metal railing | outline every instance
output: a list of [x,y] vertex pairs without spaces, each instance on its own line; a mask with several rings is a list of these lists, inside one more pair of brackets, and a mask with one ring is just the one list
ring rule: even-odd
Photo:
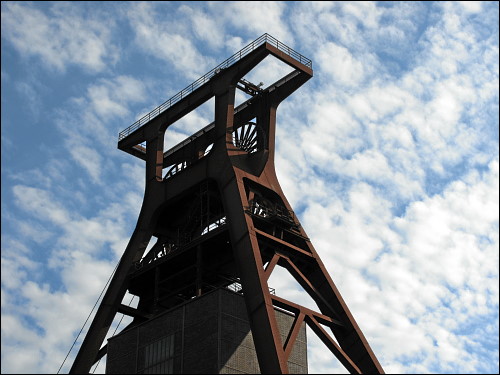
[[207,82],[222,70],[229,67],[238,61],[264,43],[268,43],[279,50],[283,52],[297,61],[312,69],[312,61],[270,35],[266,33],[261,36],[239,51],[214,68],[178,93],[147,114],[119,133],[119,141],[120,141],[139,128],[153,119],[182,99]]
[[274,220],[279,220],[288,224],[292,226],[298,226],[295,220],[295,216],[294,212],[289,210],[282,206],[278,204],[274,204],[268,201],[260,201],[256,199],[250,202],[250,206],[246,210],[253,215],[258,216],[265,219]]
[[[236,293],[243,293],[243,288],[241,282],[238,280],[234,280],[234,282],[233,283],[226,286],[225,288],[232,291]],[[276,295],[276,293],[275,288],[269,287],[268,288],[268,289],[271,295]]]

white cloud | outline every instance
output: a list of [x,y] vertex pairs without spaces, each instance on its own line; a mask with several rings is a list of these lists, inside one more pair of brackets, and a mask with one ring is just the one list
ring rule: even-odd
[[116,50],[110,42],[110,31],[105,25],[110,26],[109,22],[105,23],[97,19],[71,11],[69,4],[50,7],[50,15],[40,10],[28,5],[13,2],[2,4],[2,37],[12,43],[21,54],[27,56],[36,56],[41,58],[42,63],[63,72],[69,64],[79,65],[91,72],[103,71],[109,63],[113,64],[117,57]]
[[213,1],[210,5],[215,14],[223,15],[223,22],[231,24],[236,30],[241,29],[251,33],[249,40],[253,40],[266,32],[281,41],[287,41],[287,44],[293,46],[293,38],[286,22],[284,22],[283,17],[287,4],[283,2],[255,1],[250,3],[246,2],[233,1],[221,3]]
[[348,98],[349,112],[353,114],[364,122],[374,121],[384,123],[386,118],[393,116],[407,107],[417,104],[416,99],[412,93],[397,86],[393,83],[387,84],[384,82],[375,81],[373,85],[365,90],[360,90]]
[[110,80],[108,79],[99,80],[97,84],[91,84],[87,91],[87,97],[88,103],[97,115],[104,120],[108,120],[114,117],[120,117],[131,116],[127,106],[134,103],[143,102],[146,96],[146,84],[137,78],[122,75]]
[[2,286],[7,289],[14,290],[20,288],[22,285],[23,281],[29,274],[33,276],[39,271],[40,264],[31,259],[29,255],[29,250],[22,242],[4,235],[2,238],[2,258],[1,262],[2,272]]
[[138,79],[123,75],[120,75],[109,79],[100,79],[95,83],[90,84],[87,90],[86,96],[69,99],[69,107],[59,112],[56,118],[57,129],[64,135],[64,142],[70,155],[89,175],[93,184],[102,184],[103,170],[114,167],[109,155],[115,151],[117,133],[126,127],[115,120],[121,120],[131,118],[130,106],[145,101],[148,97],[146,89],[148,84]]
[[39,343],[38,337],[32,329],[27,329],[21,320],[15,316],[2,313],[2,323],[1,327],[2,333],[2,342],[9,340],[9,341],[15,344],[2,346],[2,373],[4,368],[13,373],[29,373],[31,369],[40,368],[40,359],[43,358],[41,351],[35,343]]
[[[52,241],[52,246],[44,257],[45,268],[56,276],[50,277],[50,285],[41,278],[42,264],[31,259],[37,250],[38,244],[34,247],[25,245],[25,240],[19,241],[11,239],[15,233],[10,233],[2,242],[2,355],[9,356],[9,360],[2,358],[2,371],[7,368],[18,373],[30,373],[34,367],[41,373],[54,373],[60,365],[77,331],[86,318],[128,241],[126,230],[127,216],[133,205],[136,211],[141,202],[129,195],[121,197],[120,203],[109,203],[105,208],[88,218],[81,217],[78,212],[69,214],[49,192],[38,188],[17,185],[13,188],[16,205],[42,223],[49,219],[55,232],[63,234]],[[112,249],[111,254],[105,254],[106,258],[112,260],[99,260],[94,256],[100,256]],[[19,362],[27,354],[33,357],[32,361]],[[4,340],[8,340],[12,345],[4,345]],[[22,353],[15,349],[22,346]]]
[[16,202],[20,207],[38,217],[48,219],[57,225],[62,225],[70,220],[70,215],[59,202],[53,202],[49,192],[41,189],[20,185],[13,186],[13,192],[16,199]]
[[379,23],[379,18],[382,11],[372,2],[361,1],[359,2],[351,2],[345,3],[342,7],[342,11],[347,17],[351,17],[357,22],[362,24],[366,27],[370,28],[374,28],[378,27]]
[[45,228],[43,228],[40,224],[33,220],[20,220],[12,219],[15,224],[18,228],[19,232],[21,233],[24,239],[28,239],[38,244],[42,244],[48,240],[53,234]]
[[467,13],[479,13],[482,9],[482,1],[458,1],[458,2],[463,8]]
[[319,64],[325,72],[331,75],[331,77],[338,85],[350,87],[353,86],[358,86],[364,79],[364,65],[359,61],[344,47],[337,45],[334,43],[328,43],[317,53],[317,59]]
[[149,3],[136,3],[128,12],[128,17],[135,34],[135,41],[138,47],[156,58],[164,60],[191,79],[197,79],[205,73],[211,68],[209,61],[201,55],[191,40],[176,30],[176,23],[167,21],[155,11],[155,6]]
[[[451,184],[442,196],[435,196],[426,201],[413,203],[407,211],[405,218],[396,222],[399,229],[406,234],[408,245],[404,255],[415,261],[414,267],[426,267],[428,277],[434,279],[443,277],[450,286],[457,287],[467,284],[470,288],[481,291],[489,287],[481,283],[482,276],[478,278],[470,273],[469,269],[480,269],[484,276],[495,273],[495,265],[487,260],[495,257],[491,245],[481,244],[481,236],[488,236],[498,227],[498,193],[498,160],[491,163],[489,174],[483,178],[472,175],[468,183],[458,182]],[[497,240],[491,237],[492,244]]]
[[71,155],[77,163],[81,165],[88,173],[92,179],[94,183],[99,184],[102,171],[101,168],[102,160],[100,154],[95,150],[88,147],[82,146],[72,146],[70,152]]
[[102,117],[113,116],[122,116],[127,113],[127,109],[125,107],[110,99],[108,89],[104,86],[94,86],[89,88],[88,95],[94,109],[98,115]]
[[[323,85],[326,94],[310,91],[316,98],[315,109],[311,111],[309,127],[302,132],[302,149],[308,149],[307,159],[313,162],[316,167],[349,176],[366,176],[369,172],[373,181],[381,182],[375,175],[377,170],[365,167],[378,161],[387,178],[385,185],[392,181],[390,189],[406,199],[420,196],[425,188],[426,169],[445,177],[452,168],[468,160],[487,160],[479,145],[486,140],[479,138],[473,125],[463,120],[465,116],[475,117],[479,121],[482,111],[476,112],[475,105],[485,100],[494,101],[498,94],[488,90],[492,87],[486,82],[498,82],[498,75],[493,75],[494,68],[485,70],[485,64],[475,64],[477,54],[481,56],[491,49],[480,50],[483,42],[472,41],[468,26],[461,19],[457,21],[462,34],[457,36],[455,26],[442,29],[429,28],[424,35],[423,41],[432,41],[420,55],[429,59],[403,75],[400,80],[388,81],[385,68],[377,60],[360,58],[379,46],[375,41],[372,46],[358,40],[354,41],[340,38],[349,49],[330,42],[324,44],[320,37],[311,44],[317,49],[316,70],[328,72],[332,77]],[[396,25],[407,34],[414,26],[397,21]],[[362,85],[364,72],[369,72],[370,87],[366,88]],[[330,14],[324,11],[318,16],[321,23],[322,17],[341,17],[340,13]],[[385,8],[383,17],[394,16],[395,8]],[[461,70],[469,60],[471,69]],[[359,51],[365,47],[368,51],[362,55]],[[384,157],[388,163],[380,163]]]
[[[464,372],[476,372],[480,359],[471,352],[464,359],[464,351],[470,342],[460,331],[473,321],[491,313],[498,304],[498,208],[498,161],[494,161],[483,175],[471,173],[464,183],[452,183],[444,193],[412,204],[402,218],[394,218],[390,212],[390,203],[377,194],[367,184],[353,187],[346,203],[333,203],[328,206],[310,204],[303,216],[303,225],[352,312],[387,371],[422,372],[431,369],[454,369],[458,363]],[[398,356],[415,357],[419,360],[402,367],[398,362]],[[362,276],[366,272],[369,278]],[[379,342],[380,337],[387,338]]]
[[182,5],[179,9],[179,11],[187,16],[191,22],[193,31],[197,38],[203,41],[213,48],[219,48],[223,46],[224,38],[224,27],[221,22],[218,22],[214,14],[207,13],[200,9],[194,8],[187,5]]
[[10,177],[14,181],[18,182],[22,184],[28,184],[34,180],[36,180],[39,187],[48,188],[52,187],[52,179],[46,175],[46,173],[40,169],[32,169],[30,170],[14,173]]

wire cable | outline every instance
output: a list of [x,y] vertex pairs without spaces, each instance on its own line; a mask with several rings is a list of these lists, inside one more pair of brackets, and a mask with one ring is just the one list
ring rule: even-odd
[[[122,316],[115,329],[112,335],[112,337],[114,336],[118,329],[122,321],[125,316],[125,314],[122,314]],[[93,371],[92,370],[92,375],[95,372],[102,358],[102,356],[96,364]],[[132,295],[132,297],[129,303],[128,302],[128,306],[130,306],[135,296],[136,295]]]
[[67,359],[69,355],[77,341],[84,328],[93,312],[102,296],[115,272],[118,266],[119,262],[118,262],[108,280],[97,300],[93,307],[80,331],[74,341],[66,356],[57,372],[58,375],[59,373]]

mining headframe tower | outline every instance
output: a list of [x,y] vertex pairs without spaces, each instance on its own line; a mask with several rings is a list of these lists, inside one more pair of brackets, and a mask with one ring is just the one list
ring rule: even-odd
[[[314,332],[350,373],[384,373],[382,368],[336,287],[280,187],[274,165],[277,106],[313,76],[312,61],[269,35],[264,34],[119,134],[118,148],[145,161],[145,194],[136,227],[116,269],[101,303],[71,368],[70,373],[88,373],[93,365],[107,353],[106,373],[307,373],[305,325]],[[210,99],[214,99],[214,121],[172,148],[164,151],[164,138],[166,129]],[[277,266],[286,269],[315,302],[318,308],[313,310],[278,296],[267,282]],[[265,88],[248,81],[245,76],[269,56],[288,65],[292,71]],[[121,332],[102,344],[117,313],[131,316],[134,320]],[[140,299],[136,308],[121,303],[127,291]],[[242,90],[249,98],[235,108],[236,90]]]

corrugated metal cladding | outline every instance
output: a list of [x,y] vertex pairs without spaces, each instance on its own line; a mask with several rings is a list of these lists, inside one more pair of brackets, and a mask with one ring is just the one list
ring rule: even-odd
[[[219,289],[184,304],[134,328],[109,339],[106,373],[113,374],[133,373],[138,374],[163,374],[176,373],[205,374],[209,373],[230,374],[251,374],[260,372],[244,300],[241,295],[225,289]],[[288,363],[290,373],[307,374],[307,345],[305,324],[303,324],[290,356]],[[276,315],[283,342],[293,323],[294,318],[278,310]]]
[[145,347],[145,355],[144,374],[173,374],[174,352],[174,334],[173,334],[150,344]]

